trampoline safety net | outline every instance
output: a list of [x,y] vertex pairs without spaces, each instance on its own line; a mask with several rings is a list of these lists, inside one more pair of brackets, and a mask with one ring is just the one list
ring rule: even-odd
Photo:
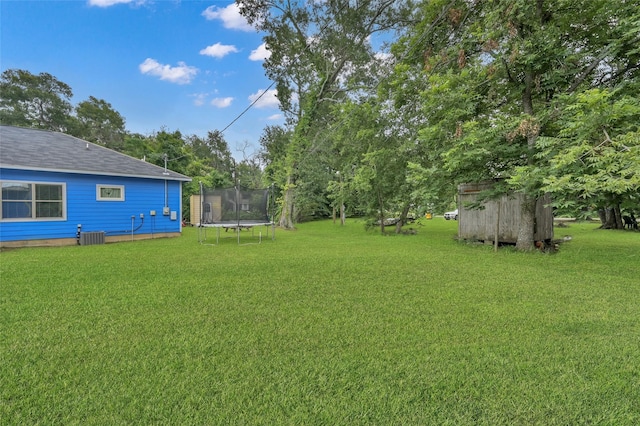
[[208,189],[201,187],[201,216],[200,221],[201,225],[214,224],[224,225],[243,224],[255,225],[272,223],[269,214],[269,189],[246,189],[240,188]]

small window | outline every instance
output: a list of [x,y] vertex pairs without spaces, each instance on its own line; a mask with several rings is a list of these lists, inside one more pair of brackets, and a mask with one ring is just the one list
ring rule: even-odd
[[97,199],[99,201],[124,201],[125,197],[124,190],[124,186],[112,185],[97,185],[96,189]]
[[1,181],[2,193],[2,213],[1,218],[4,220],[57,220],[65,218],[65,185],[60,183],[41,183],[19,182]]

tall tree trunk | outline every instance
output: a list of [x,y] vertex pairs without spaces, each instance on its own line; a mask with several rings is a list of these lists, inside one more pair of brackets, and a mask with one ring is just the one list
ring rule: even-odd
[[378,196],[378,205],[380,220],[379,218],[380,224],[381,234],[384,235],[385,233],[385,219],[386,219],[383,199],[381,194],[380,191],[377,192]]
[[601,228],[606,229],[616,229],[616,223],[614,209],[611,207],[606,207],[604,210],[604,220],[601,226]]
[[[523,192],[524,197],[522,202],[520,216],[520,222],[516,244],[516,249],[523,251],[529,251],[534,249],[535,216],[537,197]],[[533,71],[527,70],[524,77],[524,87],[522,97],[523,110],[532,120],[534,115],[533,102],[533,96],[534,80]],[[528,163],[532,165],[534,161],[533,154],[537,137],[537,132],[529,130],[527,134],[527,146],[529,153]]]
[[601,224],[600,228],[604,228],[607,221],[607,218],[606,209],[602,208],[599,208],[598,211],[598,215],[601,222]]
[[536,206],[536,197],[534,197],[524,194],[521,205],[520,220],[516,244],[516,249],[523,251],[531,251],[534,247],[535,220]]
[[615,220],[615,225],[616,223],[615,229],[624,229],[624,223],[619,205],[617,205],[613,208]]
[[399,234],[401,231],[402,227],[406,222],[407,216],[411,205],[408,201],[404,206],[400,216],[399,220],[396,224],[395,234]]
[[292,180],[293,180],[291,174],[287,178],[287,182],[285,190],[283,195],[283,199],[281,213],[279,222],[279,226],[285,229],[294,229],[294,186]]
[[601,222],[600,229],[624,229],[624,224],[619,205],[611,206],[599,210],[598,212]]

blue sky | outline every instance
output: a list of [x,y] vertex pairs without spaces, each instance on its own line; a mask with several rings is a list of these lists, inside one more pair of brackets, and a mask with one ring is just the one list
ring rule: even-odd
[[[73,106],[91,96],[108,101],[126,120],[126,129],[132,132],[147,134],[161,129],[180,130],[183,134],[205,136],[209,130],[221,130],[232,122],[271,82],[265,75],[262,65],[265,53],[261,35],[247,25],[239,15],[233,1],[165,0],[78,0],[58,1],[0,0],[0,69],[24,69],[34,74],[48,72],[73,89]],[[238,149],[246,143],[251,144],[247,154],[257,149],[260,135],[264,126],[284,123],[273,91],[269,91],[254,107],[223,133],[234,156],[241,158]]]

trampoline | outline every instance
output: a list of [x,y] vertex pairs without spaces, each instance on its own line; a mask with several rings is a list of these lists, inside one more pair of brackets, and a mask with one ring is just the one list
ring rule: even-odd
[[246,189],[238,186],[230,188],[212,189],[207,189],[200,182],[200,220],[197,225],[199,242],[207,245],[207,229],[211,228],[215,230],[215,245],[219,244],[221,231],[227,232],[231,231],[235,232],[238,244],[241,244],[241,231],[246,230],[251,232],[252,243],[256,243],[256,231],[258,231],[257,243],[262,243],[262,232],[259,228],[263,226],[266,230],[266,237],[269,238],[269,231],[271,227],[271,240],[275,239],[275,224],[269,212],[273,207],[272,193],[271,189]]

